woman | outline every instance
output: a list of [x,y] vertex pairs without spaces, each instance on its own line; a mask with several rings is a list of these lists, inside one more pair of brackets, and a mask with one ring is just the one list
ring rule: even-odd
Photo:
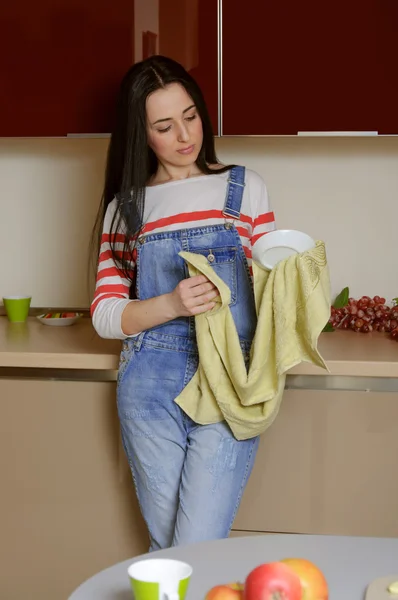
[[124,339],[118,376],[117,401],[123,444],[131,469],[141,510],[149,531],[151,550],[228,536],[256,455],[258,438],[237,442],[225,422],[198,426],[173,402],[195,373],[198,363],[194,316],[214,308],[217,291],[203,275],[189,278],[187,267],[179,254],[182,250],[203,253],[232,290],[231,309],[241,341],[242,351],[248,356],[256,325],[256,317],[250,272],[251,246],[262,235],[274,228],[274,219],[269,207],[265,184],[257,174],[242,167],[221,166],[216,157],[212,129],[203,96],[197,84],[181,65],[168,58],[155,56],[133,66],[122,81],[119,98],[116,125],[110,141],[103,198],[97,223],[102,234],[95,296],[92,305],[93,325],[101,337]]

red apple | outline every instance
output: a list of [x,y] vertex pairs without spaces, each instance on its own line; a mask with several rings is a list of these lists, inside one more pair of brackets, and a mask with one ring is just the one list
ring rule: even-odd
[[280,562],[273,562],[258,566],[247,576],[244,589],[244,600],[301,600],[302,590],[300,580],[296,573],[286,565]]
[[308,560],[297,558],[283,559],[282,562],[290,567],[298,576],[300,580],[302,588],[302,600],[328,600],[328,588],[326,580],[322,572],[315,564]]
[[242,584],[233,583],[233,584],[218,585],[212,588],[206,595],[205,600],[243,600]]

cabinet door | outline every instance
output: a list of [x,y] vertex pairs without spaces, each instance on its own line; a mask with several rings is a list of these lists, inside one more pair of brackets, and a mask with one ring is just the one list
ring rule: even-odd
[[196,77],[207,99],[214,126],[217,124],[217,0],[162,0],[99,0],[91,3],[78,0],[40,0],[33,4],[27,0],[17,0],[2,6],[0,13],[0,137],[15,136],[63,136],[69,134],[106,134],[111,132],[116,94],[122,77],[132,64],[153,54],[162,53],[179,61]]
[[218,125],[218,15],[218,0],[196,0],[198,3],[198,61],[196,67],[190,69],[190,73],[196,80],[202,89],[209,112],[215,135],[219,134]]
[[223,0],[223,135],[285,135],[311,131],[370,131],[382,134],[398,134],[398,70],[396,66],[396,42],[398,31],[398,3],[394,0],[355,0],[322,3],[315,0],[294,1],[248,0],[243,4],[237,0]]
[[397,467],[398,445],[398,393],[392,392],[286,390],[279,413],[273,425],[263,434],[255,465],[232,529],[241,531],[388,537],[398,537],[397,498],[398,494]]
[[149,544],[147,532],[139,510],[128,464],[122,447],[116,405],[116,384],[109,382],[9,379],[0,377],[0,464],[1,474],[0,551],[1,560],[0,599],[64,600],[84,581],[96,573],[118,562],[146,552]]
[[218,134],[218,0],[159,0],[159,53],[174,59],[181,63],[195,79],[201,88],[209,111],[214,133]]
[[16,3],[5,2],[0,11],[0,136],[61,136],[70,133],[98,133],[109,132],[112,124],[112,112],[115,94],[124,73],[133,62],[133,29],[134,0],[98,0],[92,3],[78,0],[43,0],[33,3],[28,0],[16,0]]

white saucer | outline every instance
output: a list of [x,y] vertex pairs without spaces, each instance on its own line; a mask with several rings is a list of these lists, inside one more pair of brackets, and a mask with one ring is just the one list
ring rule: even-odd
[[271,270],[281,261],[293,255],[307,251],[315,247],[315,241],[308,235],[302,232],[294,230],[276,230],[262,236],[255,244],[253,248],[253,252],[252,256],[254,261],[267,270]]

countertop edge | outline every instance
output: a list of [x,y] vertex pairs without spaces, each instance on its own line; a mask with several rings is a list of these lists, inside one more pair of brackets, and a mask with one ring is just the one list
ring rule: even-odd
[[[0,355],[0,368],[17,369],[27,369],[31,368],[52,370],[50,369],[106,371],[114,371],[118,369],[118,357],[112,354],[63,354],[19,352],[8,352]],[[288,371],[286,375],[319,376],[375,377],[386,378],[398,378],[398,363],[388,362],[350,361],[329,361],[327,365],[330,372],[310,363],[304,362],[297,365]]]
[[42,368],[50,370],[53,369],[76,369],[101,371],[118,370],[118,359],[115,355],[97,354],[78,354],[80,355],[70,354],[40,353],[22,352],[8,352],[0,355],[0,370],[2,367],[13,368]]
[[328,361],[327,365],[330,371],[329,373],[325,370],[313,364],[303,362],[289,370],[287,374],[292,375],[343,376],[366,377],[375,377],[398,378],[398,365],[396,362],[344,361]]

